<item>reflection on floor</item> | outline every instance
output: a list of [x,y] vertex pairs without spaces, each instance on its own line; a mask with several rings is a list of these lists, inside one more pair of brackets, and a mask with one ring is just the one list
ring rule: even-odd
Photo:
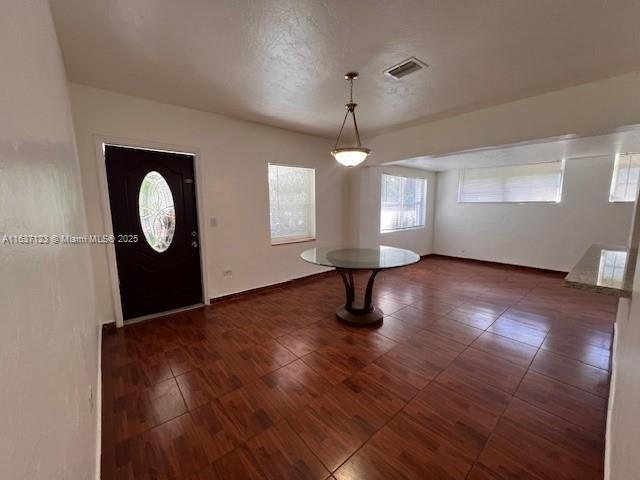
[[337,323],[332,312],[343,299],[343,286],[337,274],[257,295],[139,324],[105,334],[103,352],[103,479],[201,479],[256,478],[285,479],[324,478],[350,479],[449,478],[453,479],[574,478],[583,480],[602,478],[605,417],[608,391],[610,349],[616,302],[612,297],[565,288],[559,274],[429,256],[414,266],[382,273],[376,285],[376,302],[388,316],[379,330],[353,330]]

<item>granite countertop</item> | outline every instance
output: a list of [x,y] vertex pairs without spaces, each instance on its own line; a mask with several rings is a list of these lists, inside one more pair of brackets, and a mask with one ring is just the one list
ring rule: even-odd
[[597,292],[620,297],[631,297],[633,279],[637,254],[637,249],[631,249],[624,247],[593,244],[586,252],[565,278],[565,285],[569,287],[590,290]]

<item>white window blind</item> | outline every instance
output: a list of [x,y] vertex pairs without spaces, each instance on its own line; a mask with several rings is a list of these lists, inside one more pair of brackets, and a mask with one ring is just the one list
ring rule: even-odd
[[610,193],[610,202],[632,202],[636,200],[640,175],[640,153],[631,153],[629,154],[616,154],[615,159],[614,168]]
[[275,165],[269,164],[268,169],[271,240],[273,244],[307,240],[315,238],[315,169]]
[[381,206],[381,219],[380,228],[381,232],[385,232],[425,226],[426,196],[426,179],[397,176],[382,174]]
[[563,172],[564,168],[563,161],[556,162],[471,169],[460,170],[458,202],[468,203],[533,202],[561,202]]

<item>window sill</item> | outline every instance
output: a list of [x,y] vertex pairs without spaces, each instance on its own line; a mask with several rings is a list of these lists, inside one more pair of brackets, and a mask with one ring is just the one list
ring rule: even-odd
[[411,227],[398,229],[380,231],[380,234],[385,235],[383,234],[402,232],[412,231],[424,229],[426,228],[426,224],[422,226]]
[[280,239],[272,240],[271,242],[271,246],[275,246],[282,245],[298,243],[303,243],[316,241],[316,237],[302,237],[302,238]]

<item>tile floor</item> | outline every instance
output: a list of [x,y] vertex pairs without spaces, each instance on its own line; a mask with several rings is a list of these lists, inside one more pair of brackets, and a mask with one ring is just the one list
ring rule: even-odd
[[564,287],[560,274],[431,256],[413,266],[382,273],[376,281],[376,303],[387,314],[383,326],[375,330],[350,329],[336,322],[333,312],[343,299],[343,285],[337,274],[192,311],[105,332],[103,343],[103,479],[392,479],[602,479],[603,445],[608,390],[610,349],[617,302],[614,298]]

